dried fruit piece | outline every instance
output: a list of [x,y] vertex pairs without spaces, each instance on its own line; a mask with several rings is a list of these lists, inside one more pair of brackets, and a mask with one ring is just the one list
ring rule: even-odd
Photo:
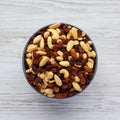
[[84,68],[87,72],[92,72],[93,70],[92,69],[85,65]]
[[71,49],[70,53],[72,57],[77,58],[76,50],[75,49]]
[[57,93],[55,94],[55,98],[57,98],[61,99],[67,97],[68,93],[66,92],[62,93]]

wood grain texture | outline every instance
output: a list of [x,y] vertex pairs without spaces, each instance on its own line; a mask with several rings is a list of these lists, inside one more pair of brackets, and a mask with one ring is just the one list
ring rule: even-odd
[[[0,120],[57,120],[74,120],[78,119],[87,120],[120,120],[120,0],[56,0],[0,0]],[[96,46],[98,54],[99,61],[98,68],[96,75],[93,81],[87,89],[82,93],[70,98],[61,100],[57,99],[51,99],[39,94],[32,89],[27,82],[23,74],[22,67],[22,55],[24,47],[27,41],[32,34],[41,27],[54,22],[63,22],[72,24],[79,27],[87,32],[92,39]]]

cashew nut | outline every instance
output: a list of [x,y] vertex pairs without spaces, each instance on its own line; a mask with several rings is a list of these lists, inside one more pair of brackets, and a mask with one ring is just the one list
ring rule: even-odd
[[69,76],[69,74],[68,70],[64,69],[62,69],[61,68],[60,73],[64,75],[64,78],[68,78]]
[[48,29],[48,31],[52,33],[52,39],[53,39],[57,40],[59,37],[59,36],[58,32],[54,29]]

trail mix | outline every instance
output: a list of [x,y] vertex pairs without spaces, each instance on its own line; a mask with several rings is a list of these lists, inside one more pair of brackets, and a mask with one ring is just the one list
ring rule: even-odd
[[86,33],[73,26],[61,23],[58,23],[45,27],[41,29],[31,37],[25,51],[25,57],[24,55],[25,61],[26,77],[29,83],[39,92],[49,97],[62,98],[72,96],[81,91],[89,84],[94,75],[94,71],[96,60],[96,53],[93,46],[92,41],[87,37]]

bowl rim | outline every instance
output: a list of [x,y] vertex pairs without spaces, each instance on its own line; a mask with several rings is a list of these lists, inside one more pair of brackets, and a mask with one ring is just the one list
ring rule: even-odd
[[[28,81],[26,77],[26,73],[25,62],[25,52],[31,38],[36,35],[38,32],[39,31],[44,28],[54,24],[55,24],[57,23],[51,23],[53,24],[49,24],[45,26],[44,26],[39,29],[33,34],[32,35],[30,38],[29,36],[29,38],[25,44],[25,46],[23,50],[22,57],[22,65],[23,71],[25,78],[31,87],[38,93],[50,99],[67,99],[77,95],[81,93],[86,90],[86,89],[92,82],[96,74],[98,66],[98,55],[94,42],[92,45],[93,48],[96,53],[96,58],[94,66],[94,71],[92,79],[90,80],[89,84],[86,85],[84,89],[81,90],[83,91],[78,92],[77,91],[74,95],[65,97],[66,98],[58,98],[52,97],[48,97],[40,92],[37,91]],[[61,24],[66,24],[66,25],[74,27],[81,31],[84,31],[78,27],[77,27],[74,25],[73,25],[66,23],[62,23],[64,22],[60,23]],[[86,36],[89,40],[93,42],[93,40],[91,40],[91,39],[87,33],[86,33],[85,37]]]

